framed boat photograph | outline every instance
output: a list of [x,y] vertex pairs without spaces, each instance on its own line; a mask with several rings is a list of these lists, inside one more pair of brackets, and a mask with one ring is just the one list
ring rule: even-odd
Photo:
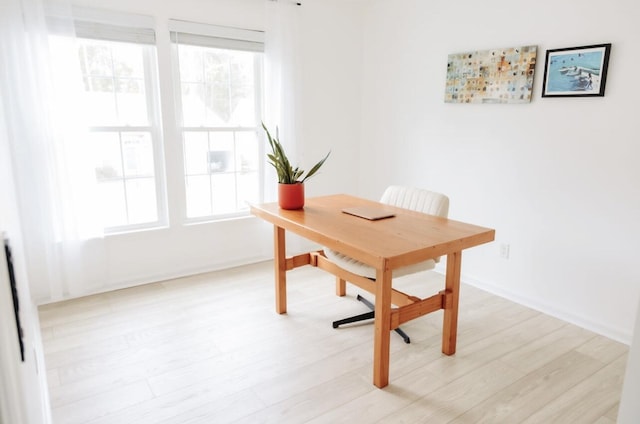
[[546,55],[542,97],[581,97],[604,96],[611,43],[605,44],[547,50]]

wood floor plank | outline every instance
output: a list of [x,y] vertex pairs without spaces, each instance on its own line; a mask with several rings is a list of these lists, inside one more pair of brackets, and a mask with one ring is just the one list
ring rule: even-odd
[[576,351],[571,351],[557,358],[522,378],[460,416],[451,423],[470,423],[522,422],[533,414],[543,409],[556,398],[580,382],[590,377],[597,371],[602,368],[602,363]]
[[588,379],[582,381],[573,387],[561,394],[539,411],[530,416],[524,423],[532,424],[541,423],[586,423],[595,422],[609,412],[619,402],[619,394],[622,389],[626,363],[626,355],[623,355],[595,373]]
[[439,377],[424,370],[420,370],[413,373],[410,378],[405,376],[391,382],[384,390],[372,390],[367,393],[306,422],[315,424],[328,423],[368,423],[375,422],[379,417],[388,415],[389,411],[397,411],[410,405],[420,397],[422,392],[430,392],[444,386],[445,382]]
[[100,334],[96,334],[90,338],[76,340],[72,343],[66,344],[67,339],[63,338],[43,341],[44,350],[46,361],[45,361],[47,369],[55,368],[69,364],[77,363],[107,354],[126,350],[129,346],[123,335],[117,335],[113,337],[101,337]]
[[247,390],[210,402],[208,402],[196,408],[190,409],[169,420],[158,422],[156,424],[211,424],[214,416],[216,422],[233,422],[256,410],[262,410],[264,407],[251,390]]
[[526,373],[535,371],[560,356],[585,343],[589,340],[594,337],[592,332],[569,325],[564,325],[556,330],[544,335],[542,335],[534,340],[503,356],[500,360]]
[[[331,321],[367,311],[354,297],[360,290],[349,285],[346,297],[336,297],[333,277],[309,266],[288,273],[288,314],[275,314],[272,263],[258,264],[178,279],[39,307],[54,424],[305,423],[524,422],[615,422],[628,347],[465,284],[461,292],[457,355],[447,356],[441,353],[442,311],[403,324],[412,341],[408,345],[393,333],[391,337],[390,385],[381,391],[372,385],[373,324],[365,322],[332,329]],[[443,276],[433,272],[398,279],[399,289],[425,297],[442,289]]]
[[614,422],[617,421],[618,412],[619,406],[619,400],[602,416],[605,418],[610,420]]
[[61,406],[52,410],[52,416],[54,424],[84,424],[96,419],[116,413],[120,410],[130,406],[138,404],[153,397],[145,381],[140,381],[135,383],[119,387],[79,401]]
[[440,388],[424,395],[406,407],[392,413],[380,420],[380,422],[415,423],[442,423],[449,422],[499,391],[512,384],[519,379],[523,377],[522,373],[498,361],[493,361],[470,372],[453,381],[448,382]]
[[612,340],[600,335],[595,335],[589,341],[576,348],[576,351],[586,354],[604,363],[609,363],[616,360],[621,356],[626,354],[628,351],[628,346]]
[[[172,423],[182,423],[189,419],[195,420],[206,415],[213,422],[229,422],[240,418],[255,411],[264,409],[264,405],[250,389],[238,390],[227,390],[221,389],[212,382],[207,384],[195,385],[185,389],[173,391],[162,396],[157,396],[126,408],[121,409],[109,415],[90,421],[90,424],[119,424],[124,423],[147,424]],[[225,412],[231,404],[237,411]],[[223,421],[222,415],[227,416]]]
[[253,424],[257,422],[267,424],[295,424],[306,422],[343,405],[349,403],[365,394],[375,390],[370,383],[370,379],[362,374],[362,366],[350,372],[291,395],[280,402],[270,405],[235,422],[235,424]]

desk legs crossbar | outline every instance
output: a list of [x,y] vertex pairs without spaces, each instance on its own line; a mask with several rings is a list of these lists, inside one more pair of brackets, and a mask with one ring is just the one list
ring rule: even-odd
[[[392,288],[392,273],[386,263],[377,270],[374,291],[375,296],[374,315],[374,356],[373,375],[374,385],[380,388],[387,386],[389,381],[390,333],[392,329],[392,297],[397,295]],[[437,304],[439,294],[432,299],[426,299],[422,302],[434,303],[436,309],[444,309],[442,344],[442,352],[447,355],[453,355],[456,350],[461,258],[461,252],[455,252],[447,255],[446,285],[444,299],[440,308]],[[276,312],[280,314],[286,313],[287,309],[286,288],[286,273],[288,269],[308,264],[318,266],[317,258],[312,262],[311,255],[302,255],[288,261],[286,257],[285,242],[285,230],[274,224],[274,256]],[[338,296],[342,292],[338,287]]]

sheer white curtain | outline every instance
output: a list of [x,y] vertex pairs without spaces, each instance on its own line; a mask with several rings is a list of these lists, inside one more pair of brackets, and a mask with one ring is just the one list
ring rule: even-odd
[[[77,62],[73,39],[73,23],[69,0],[3,0],[3,8],[0,17],[0,94],[15,177],[28,271],[32,295],[38,301],[50,301],[94,291],[103,284],[105,272],[105,259],[101,224],[94,220],[100,215],[91,209],[98,203],[93,199],[95,179],[89,148],[83,142],[81,104],[78,99],[80,91],[78,72],[71,64]],[[50,37],[50,25],[55,25],[57,33],[65,37]],[[50,55],[55,43],[56,55]]]
[[[298,159],[296,145],[299,141],[302,126],[301,115],[298,111],[301,95],[301,85],[302,70],[300,56],[301,41],[299,23],[300,6],[292,0],[267,0],[265,39],[265,107],[264,122],[272,133],[278,126],[280,139],[289,156],[296,164]],[[265,199],[275,201],[276,179],[275,172],[265,177]]]

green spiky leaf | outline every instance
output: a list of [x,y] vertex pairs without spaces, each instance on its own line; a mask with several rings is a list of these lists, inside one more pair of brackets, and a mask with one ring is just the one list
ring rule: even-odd
[[328,158],[331,152],[330,152],[320,161],[314,165],[308,173],[304,176],[305,171],[300,169],[299,167],[293,168],[278,138],[278,130],[276,127],[276,137],[273,138],[263,121],[262,126],[266,133],[268,142],[272,152],[267,154],[268,162],[275,168],[278,178],[278,183],[289,184],[293,184],[297,182],[303,183],[307,179],[314,175],[320,168]]

